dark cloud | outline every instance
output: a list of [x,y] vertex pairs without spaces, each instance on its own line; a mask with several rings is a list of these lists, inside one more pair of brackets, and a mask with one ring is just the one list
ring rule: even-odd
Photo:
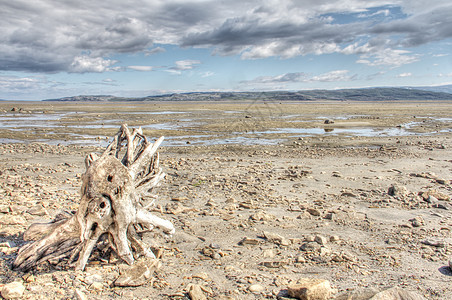
[[[446,0],[421,1],[383,0],[317,0],[293,1],[289,0],[239,1],[203,1],[111,0],[107,1],[75,0],[60,1],[40,0],[1,1],[0,8],[0,70],[42,72],[100,72],[116,70],[111,56],[120,53],[137,53],[152,54],[163,48],[152,48],[154,44],[168,44],[186,47],[211,47],[214,54],[229,55],[240,54],[243,59],[255,59],[275,56],[285,58],[306,54],[341,53],[364,55],[360,60],[374,65],[392,61],[374,55],[387,53],[393,56],[397,47],[413,47],[452,37],[452,3]],[[354,19],[348,23],[333,22],[339,12],[345,21],[348,15],[372,16],[378,12],[379,17],[375,24],[363,17]],[[403,18],[391,16],[391,7],[397,7],[404,13]],[[379,12],[379,7],[384,7],[384,13]]]

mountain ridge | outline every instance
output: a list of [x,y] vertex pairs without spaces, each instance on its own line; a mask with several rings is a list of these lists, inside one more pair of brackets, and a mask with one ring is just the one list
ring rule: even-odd
[[198,92],[174,93],[141,97],[118,97],[111,95],[81,95],[77,96],[43,100],[44,101],[80,101],[84,102],[99,101],[107,102],[122,101],[211,101],[234,100],[262,100],[285,101],[313,101],[324,100],[347,101],[387,101],[432,100],[452,100],[452,93],[409,87],[404,88],[384,87],[378,87],[376,88],[364,88],[350,89],[328,90],[316,90],[282,91],[250,92]]

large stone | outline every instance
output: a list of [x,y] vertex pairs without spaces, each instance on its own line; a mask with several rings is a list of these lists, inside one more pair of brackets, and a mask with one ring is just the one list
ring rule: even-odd
[[145,258],[140,261],[135,263],[134,265],[127,269],[123,271],[119,277],[115,280],[114,285],[123,287],[128,286],[140,286],[148,282],[154,271],[158,270],[160,268],[161,264],[158,259],[150,258]]
[[288,292],[289,296],[297,299],[308,300],[325,300],[330,298],[332,292],[330,284],[328,280],[321,279],[307,278],[302,278],[295,283],[288,286]]
[[404,290],[398,287],[394,287],[389,289],[388,289],[378,293],[376,295],[369,299],[370,300],[427,300],[424,297],[414,292]]
[[25,290],[25,287],[22,282],[14,281],[4,286],[1,291],[1,296],[5,299],[14,299],[22,297],[23,294]]

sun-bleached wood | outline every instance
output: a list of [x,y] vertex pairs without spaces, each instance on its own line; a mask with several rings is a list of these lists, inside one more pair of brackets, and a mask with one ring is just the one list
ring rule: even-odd
[[175,230],[171,222],[158,217],[150,213],[142,204],[140,200],[144,197],[156,198],[152,191],[166,175],[159,166],[159,155],[157,150],[164,138],[160,137],[156,142],[150,143],[142,133],[141,128],[130,131],[126,125],[122,125],[118,133],[100,156],[94,153],[87,156],[85,160],[86,171],[82,176],[81,198],[79,208],[75,214],[64,213],[57,216],[51,223],[32,224],[24,234],[24,240],[34,241],[21,247],[12,267],[17,270],[26,271],[43,262],[57,262],[61,259],[68,258],[67,263],[74,264],[76,269],[84,270],[92,251],[101,237],[107,235],[109,246],[127,263],[131,265],[134,261],[134,254],[155,257],[148,245],[143,242],[137,233],[144,229],[151,230],[156,227],[161,228],[166,234],[172,234]]

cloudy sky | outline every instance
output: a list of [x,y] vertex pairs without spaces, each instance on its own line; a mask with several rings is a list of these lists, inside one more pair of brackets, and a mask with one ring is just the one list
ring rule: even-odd
[[119,96],[141,96],[177,92],[204,91],[232,91],[293,90],[381,86],[415,86],[452,84],[452,2],[448,0],[260,0],[253,1],[241,0],[210,1],[206,0],[107,0],[103,1],[83,0],[0,0],[0,99],[23,100],[34,100],[86,94],[111,94]]

